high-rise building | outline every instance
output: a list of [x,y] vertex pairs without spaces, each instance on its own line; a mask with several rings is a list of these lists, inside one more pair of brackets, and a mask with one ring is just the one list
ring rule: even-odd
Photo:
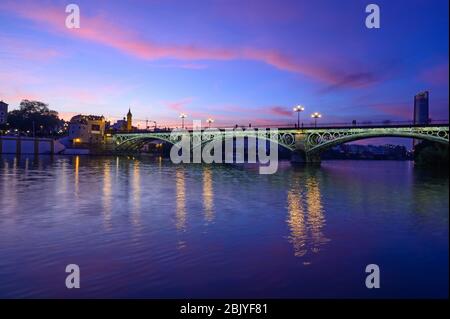
[[[428,91],[424,91],[419,93],[415,95],[414,100],[414,119],[413,123],[416,124],[423,124],[425,125],[429,123],[429,93]],[[415,139],[413,139],[413,149],[414,149],[416,145],[420,143],[420,141]]]
[[0,125],[5,124],[6,124],[7,120],[8,108],[8,104],[2,101],[0,101]]
[[415,95],[414,100],[414,124],[428,124],[429,122],[429,93],[428,91],[424,91]]

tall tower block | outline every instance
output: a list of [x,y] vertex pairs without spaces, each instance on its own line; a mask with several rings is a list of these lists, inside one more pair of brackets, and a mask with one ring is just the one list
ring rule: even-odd
[[429,94],[428,90],[423,92],[419,93],[414,97],[414,124],[425,124],[423,125],[429,124]]
[[[418,124],[425,125],[429,124],[429,93],[428,91],[424,91],[419,93],[415,95],[414,100],[414,113],[413,124]],[[421,142],[419,140],[413,139],[413,149],[414,149],[416,145]]]

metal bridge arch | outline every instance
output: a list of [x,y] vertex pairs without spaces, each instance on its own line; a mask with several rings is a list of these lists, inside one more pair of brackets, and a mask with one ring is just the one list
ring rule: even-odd
[[201,141],[197,141],[197,145],[205,146],[210,143],[216,141],[221,141],[236,137],[248,138],[253,137],[274,142],[291,151],[300,151],[310,154],[317,154],[331,147],[348,142],[375,137],[404,137],[428,140],[449,145],[449,127],[440,125],[438,126],[420,126],[387,127],[335,128],[310,129],[248,130],[227,130],[218,132],[213,130],[209,136],[207,130],[198,135],[185,131],[174,134],[169,132],[136,133],[120,134],[116,134],[113,138],[115,145],[115,149],[119,151],[136,150],[149,140],[159,140],[174,144],[181,140],[181,136],[188,134],[192,145],[193,139],[201,138]]
[[206,138],[202,138],[201,145],[202,148],[212,143],[217,142],[221,142],[235,138],[251,138],[253,137],[259,140],[269,141],[277,144],[291,151],[295,151],[295,133],[290,131],[282,131],[274,132],[268,131],[264,132],[252,131],[233,131],[228,132],[222,132],[222,134],[212,134],[208,137],[206,133]]
[[170,134],[158,133],[147,133],[141,134],[120,134],[114,135],[115,149],[118,151],[123,151],[137,149],[145,143],[152,140],[159,140],[174,144],[177,140],[172,140]]
[[328,130],[312,132],[308,133],[306,140],[306,151],[309,153],[320,153],[332,147],[345,143],[365,139],[379,137],[401,137],[412,138],[436,142],[448,145],[449,143],[449,127],[431,127],[423,128],[419,127],[415,128],[408,128],[401,129],[397,128],[391,129],[387,128],[373,129]]

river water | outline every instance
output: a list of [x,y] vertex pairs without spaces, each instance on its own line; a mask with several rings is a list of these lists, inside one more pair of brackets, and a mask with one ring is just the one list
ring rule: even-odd
[[[410,162],[380,161],[323,161],[321,167],[292,167],[289,162],[282,162],[275,175],[259,175],[257,167],[217,165],[174,165],[165,159],[114,157],[4,157],[0,158],[0,298],[26,297],[203,298],[255,297],[282,298],[348,297],[353,298],[448,297],[449,185],[448,174],[419,169]],[[67,289],[65,284],[67,264],[76,264],[80,267],[81,289]],[[365,284],[367,264],[377,264],[380,270],[380,289],[368,289]]]

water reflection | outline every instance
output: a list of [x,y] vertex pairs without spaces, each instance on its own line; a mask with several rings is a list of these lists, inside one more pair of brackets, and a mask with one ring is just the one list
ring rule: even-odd
[[289,237],[294,249],[294,256],[303,256],[307,253],[306,244],[306,228],[304,214],[304,209],[303,204],[302,197],[298,189],[292,189],[288,191],[288,211],[289,213],[287,222],[290,228],[291,233],[290,237]]
[[[163,298],[224,297],[298,298],[307,297],[369,297],[358,273],[363,265],[379,260],[390,269],[398,269],[400,274],[389,290],[382,290],[380,297],[446,297],[448,293],[448,176],[434,177],[427,171],[420,172],[400,162],[324,162],[320,169],[281,167],[276,175],[268,176],[244,167],[179,165],[142,158],[138,161],[124,157],[54,157],[42,156],[33,163],[3,155],[0,160],[0,297],[74,297],[56,274],[70,262],[79,263],[91,277],[77,296],[98,298],[111,297]],[[412,288],[411,280],[418,283]]]
[[303,257],[309,252],[315,253],[319,252],[321,246],[329,240],[323,234],[322,229],[325,223],[324,210],[321,201],[321,196],[319,184],[319,179],[316,175],[312,174],[307,171],[296,171],[292,176],[291,186],[287,194],[287,202],[288,216],[287,221],[290,231],[289,241],[293,244],[294,255],[298,257]]
[[179,230],[184,230],[186,226],[186,204],[185,181],[185,174],[183,168],[176,169],[176,228]]
[[140,178],[140,162],[136,160],[133,163],[132,179],[131,190],[131,209],[132,207],[131,213],[132,221],[135,226],[140,226],[141,203],[141,199]]
[[[2,164],[3,172],[2,185],[3,183],[2,194],[1,192],[2,196],[0,196],[1,200],[1,204],[2,210],[6,213],[7,213],[8,203],[8,198],[11,198],[15,193],[12,183],[15,179],[11,179],[9,178],[10,172],[9,162],[5,159]],[[8,194],[7,190],[12,189],[12,193],[11,196],[4,196],[3,194]]]
[[75,157],[74,170],[75,170],[74,175],[74,187],[75,197],[78,198],[79,196],[79,175],[80,157],[78,156]]
[[318,252],[321,245],[325,243],[327,240],[322,233],[322,229],[325,223],[324,210],[321,201],[321,195],[317,177],[308,176],[306,183],[307,200],[308,212],[308,225],[310,225],[310,229],[312,240],[312,252]]
[[103,211],[104,222],[105,228],[109,230],[111,227],[111,215],[112,203],[111,205],[112,197],[112,193],[111,186],[112,188],[111,177],[111,169],[109,161],[104,162],[103,177],[103,195],[102,199],[103,207],[102,213]]
[[209,222],[213,221],[214,217],[214,197],[213,193],[212,174],[211,168],[208,166],[204,168],[203,173],[203,202],[205,219],[208,223]]

